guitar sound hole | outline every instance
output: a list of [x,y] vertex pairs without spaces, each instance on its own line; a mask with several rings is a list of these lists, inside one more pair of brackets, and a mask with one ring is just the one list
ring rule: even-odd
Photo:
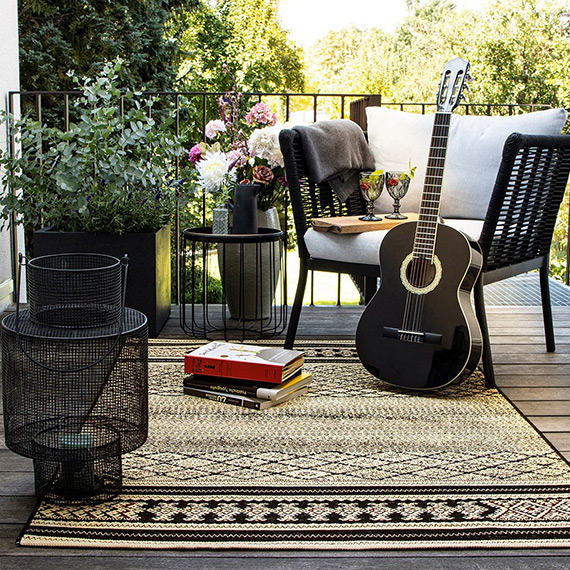
[[436,275],[436,269],[435,264],[425,259],[413,259],[406,269],[406,276],[409,283],[414,287],[421,289],[425,288],[433,282]]

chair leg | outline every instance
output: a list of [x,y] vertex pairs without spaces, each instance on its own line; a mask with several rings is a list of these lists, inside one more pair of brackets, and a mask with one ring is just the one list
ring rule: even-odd
[[555,343],[550,293],[549,282],[549,262],[547,258],[539,271],[542,306],[546,346],[548,352],[555,352]]
[[495,387],[495,377],[487,322],[485,308],[483,289],[483,274],[481,274],[474,287],[475,310],[476,314],[482,334],[483,348],[482,360],[486,386],[489,388]]
[[373,277],[365,276],[364,281],[364,304],[368,304],[377,291],[377,277]]
[[284,348],[288,349],[292,349],[294,344],[305,292],[308,274],[307,264],[305,260],[301,257],[300,262],[299,277],[294,302],[289,321]]

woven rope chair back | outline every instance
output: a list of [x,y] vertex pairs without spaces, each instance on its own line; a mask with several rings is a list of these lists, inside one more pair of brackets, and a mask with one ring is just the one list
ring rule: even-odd
[[570,135],[550,136],[526,135],[514,133],[508,138],[504,148],[502,161],[489,206],[480,241],[484,256],[484,271],[490,271],[548,255],[559,208],[564,195],[570,171]]

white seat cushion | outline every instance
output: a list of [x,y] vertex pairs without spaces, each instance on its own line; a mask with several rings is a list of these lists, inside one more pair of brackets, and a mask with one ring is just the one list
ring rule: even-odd
[[[565,109],[550,109],[513,116],[501,117],[452,115],[442,189],[441,214],[444,218],[484,219],[501,160],[504,143],[513,131],[528,134],[560,134],[567,117]],[[376,168],[386,170],[407,170],[410,165],[418,167],[408,193],[402,200],[402,211],[419,211],[433,124],[435,116],[403,112],[382,107],[368,107],[366,111],[368,122],[368,137]],[[392,200],[385,191],[376,202],[376,209],[380,212],[390,211]]]
[[[389,230],[373,231],[356,234],[337,234],[329,232],[321,232],[310,229],[305,233],[304,240],[311,256],[315,258],[345,262],[375,265],[379,264],[379,251],[381,242]],[[484,220],[466,219],[446,219],[445,224],[463,232],[473,239],[479,239]]]

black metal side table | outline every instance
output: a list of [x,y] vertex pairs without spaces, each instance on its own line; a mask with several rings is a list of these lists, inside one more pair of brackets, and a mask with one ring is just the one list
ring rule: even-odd
[[180,325],[187,334],[199,338],[218,338],[243,340],[269,337],[281,333],[287,325],[286,268],[282,231],[268,228],[260,228],[256,234],[213,234],[211,227],[184,229],[182,236],[181,288],[183,293],[180,316]]

